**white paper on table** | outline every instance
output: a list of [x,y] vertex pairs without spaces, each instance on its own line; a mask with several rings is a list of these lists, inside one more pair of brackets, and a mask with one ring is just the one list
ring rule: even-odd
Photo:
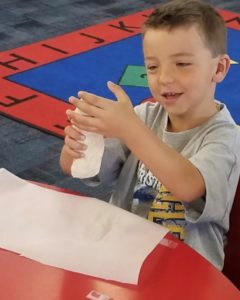
[[35,185],[19,178],[4,169],[0,169],[0,247],[17,253],[45,264],[101,278],[128,283],[137,284],[141,266],[145,259],[166,234],[168,229],[143,219],[133,214],[97,199],[67,194]]

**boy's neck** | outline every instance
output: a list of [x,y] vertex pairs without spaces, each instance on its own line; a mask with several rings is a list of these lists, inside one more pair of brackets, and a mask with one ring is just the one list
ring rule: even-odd
[[207,112],[207,113],[195,115],[190,116],[170,116],[169,114],[168,118],[167,131],[172,132],[180,132],[192,129],[200,126],[206,122],[219,111],[220,111],[220,105],[216,102],[214,101],[211,106]]

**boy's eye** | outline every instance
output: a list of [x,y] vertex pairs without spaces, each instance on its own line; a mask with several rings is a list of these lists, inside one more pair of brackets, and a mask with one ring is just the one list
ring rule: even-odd
[[191,63],[181,62],[176,63],[177,66],[182,67],[186,67],[191,65]]
[[151,66],[147,66],[147,70],[152,71],[153,71],[158,67],[154,65],[149,65]]

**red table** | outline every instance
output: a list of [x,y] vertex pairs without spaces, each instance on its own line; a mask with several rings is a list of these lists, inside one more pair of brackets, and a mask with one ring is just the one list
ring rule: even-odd
[[[170,242],[168,246],[161,244],[158,245],[145,261],[141,270],[139,282],[138,286],[104,280],[48,266],[20,256],[14,253],[0,249],[0,300],[77,300],[90,299],[86,296],[93,290],[102,294],[109,296],[108,300],[160,300],[164,299],[169,300],[240,300],[240,292],[226,277],[192,249],[183,243],[177,240],[168,233],[167,238]],[[102,299],[100,297],[91,299]]]

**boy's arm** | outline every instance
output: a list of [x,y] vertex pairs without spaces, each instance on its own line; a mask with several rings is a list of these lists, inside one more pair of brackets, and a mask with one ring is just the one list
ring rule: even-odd
[[176,198],[186,202],[190,202],[204,195],[205,191],[205,185],[204,180],[201,174],[195,166],[191,162],[176,151],[167,145],[158,137],[140,120],[132,122],[125,134],[124,141],[134,154],[145,164],[164,186],[166,186]]
[[66,146],[64,145],[62,148],[60,156],[60,166],[63,172],[69,175],[71,175],[71,166],[73,161],[73,157],[68,154],[66,150]]
[[80,92],[80,101],[75,98],[71,98],[70,102],[85,112],[89,116],[80,116],[72,111],[67,111],[68,116],[71,120],[73,124],[81,130],[91,131],[100,133],[108,137],[116,137],[123,141],[127,146],[136,156],[140,160],[144,163],[159,180],[159,181],[169,189],[174,196],[183,201],[190,202],[204,195],[205,191],[205,185],[203,177],[195,166],[191,162],[176,151],[167,145],[149,129],[145,123],[141,121],[134,111],[129,98],[120,87],[112,83],[108,83],[108,87],[117,97],[118,101],[107,100],[92,94],[84,92]]

